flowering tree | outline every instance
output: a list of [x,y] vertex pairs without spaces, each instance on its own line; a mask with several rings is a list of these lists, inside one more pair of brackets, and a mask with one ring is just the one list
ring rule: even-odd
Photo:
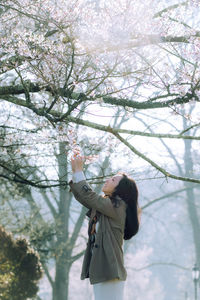
[[[37,1],[1,0],[0,5],[1,23],[0,32],[1,42],[0,55],[1,63],[0,67],[1,131],[1,143],[2,153],[0,161],[0,177],[12,182],[42,189],[41,194],[54,219],[57,232],[63,232],[62,236],[57,236],[56,243],[66,246],[70,239],[67,229],[67,219],[58,214],[64,211],[69,217],[69,207],[64,207],[69,169],[67,163],[71,150],[79,143],[87,156],[96,155],[99,143],[105,151],[117,150],[121,158],[136,157],[140,157],[146,166],[151,166],[155,177],[160,173],[163,177],[189,182],[200,183],[196,173],[182,172],[173,173],[178,159],[173,159],[179,149],[183,149],[183,142],[192,141],[196,144],[200,138],[198,134],[200,121],[195,111],[191,116],[190,109],[193,105],[198,113],[199,105],[199,42],[200,36],[198,28],[199,14],[198,1],[146,1],[142,4],[140,0],[97,1],[35,0]],[[55,291],[61,274],[66,266],[63,261],[67,257],[55,255],[58,275],[54,283],[46,267],[46,273]],[[163,148],[156,149],[161,138],[170,141],[168,147],[171,160],[160,158]],[[46,195],[45,188],[58,188],[60,197],[52,206],[53,189]],[[27,197],[33,210],[37,201],[32,192],[28,189]],[[101,180],[106,173],[98,166],[99,176],[94,178],[93,172],[88,172],[89,178]],[[179,124],[182,118],[192,122],[183,129]],[[83,211],[76,227],[80,229],[84,215]],[[65,273],[63,279],[64,285],[69,274]],[[75,257],[70,249],[70,259]],[[99,160],[102,164],[106,154]],[[66,298],[66,293],[58,299]],[[34,240],[39,248],[38,239]]]
[[[153,111],[164,110],[167,114],[173,112],[179,116],[179,106],[191,102],[198,103],[199,91],[199,32],[196,28],[199,18],[197,1],[186,1],[166,6],[164,1],[157,5],[157,1],[147,1],[143,4],[135,0],[134,5],[129,1],[115,1],[107,3],[103,1],[92,2],[82,1],[33,1],[26,0],[23,5],[18,1],[1,1],[1,82],[0,93],[2,101],[11,103],[35,114],[48,121],[51,126],[59,124],[67,124],[68,131],[70,125],[77,124],[86,126],[112,134],[120,142],[167,177],[200,183],[197,179],[184,176],[178,176],[171,173],[160,164],[146,155],[131,142],[127,142],[126,135],[180,139],[199,139],[199,137],[186,135],[190,128],[183,133],[178,130],[174,133],[152,133],[135,130],[116,128],[108,124],[104,126],[99,122],[89,121],[88,117],[93,111],[93,106],[106,109],[108,106],[114,115],[117,107],[121,107],[121,113],[127,115],[127,120],[133,119],[140,111],[149,110]],[[27,183],[19,173],[14,173],[14,179]],[[199,120],[195,117],[192,127],[199,126]],[[83,117],[78,117],[83,105],[85,113]],[[9,170],[2,162],[2,168],[13,174],[13,170]]]

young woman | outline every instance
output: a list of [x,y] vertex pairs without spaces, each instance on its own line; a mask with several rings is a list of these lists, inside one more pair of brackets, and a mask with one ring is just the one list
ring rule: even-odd
[[70,188],[76,199],[90,211],[86,215],[90,217],[88,229],[88,241],[82,268],[81,279],[89,278],[94,290],[95,300],[123,300],[123,294],[124,284],[127,274],[124,266],[123,257],[123,239],[128,240],[137,233],[139,229],[139,220],[141,211],[138,205],[138,191],[134,180],[128,177],[124,174],[117,174],[106,181],[102,189],[105,196],[97,195],[91,188],[86,181],[83,172],[83,166],[84,158],[80,156],[71,159],[73,175],[73,181],[70,182]]

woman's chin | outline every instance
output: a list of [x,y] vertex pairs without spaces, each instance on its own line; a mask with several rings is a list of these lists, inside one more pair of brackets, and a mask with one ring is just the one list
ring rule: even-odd
[[106,196],[107,192],[106,187],[105,189],[103,186],[102,191]]
[[102,192],[103,192],[105,196],[110,196],[110,194],[107,190],[103,189],[102,188]]

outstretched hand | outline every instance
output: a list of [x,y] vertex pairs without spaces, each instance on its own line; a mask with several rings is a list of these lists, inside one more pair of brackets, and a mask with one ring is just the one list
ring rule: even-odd
[[73,173],[78,172],[83,170],[84,158],[83,156],[72,156],[71,159],[71,165]]

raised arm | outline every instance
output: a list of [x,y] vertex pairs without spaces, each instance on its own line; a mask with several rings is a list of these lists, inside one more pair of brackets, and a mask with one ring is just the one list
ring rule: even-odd
[[71,159],[71,162],[73,174],[73,181],[70,182],[70,186],[71,190],[74,195],[75,198],[83,205],[88,208],[93,208],[100,212],[101,213],[108,216],[112,218],[118,218],[117,211],[116,213],[116,208],[114,208],[110,198],[106,197],[103,197],[94,192],[88,183],[86,182],[85,177],[83,173],[83,164],[84,158],[80,156]]
[[118,216],[116,212],[116,208],[114,208],[110,198],[105,198],[99,195],[93,191],[88,183],[84,180],[77,183],[73,183],[71,180],[70,184],[71,190],[74,195],[75,198],[83,205],[88,208],[93,208],[105,215],[115,219],[119,217]]

